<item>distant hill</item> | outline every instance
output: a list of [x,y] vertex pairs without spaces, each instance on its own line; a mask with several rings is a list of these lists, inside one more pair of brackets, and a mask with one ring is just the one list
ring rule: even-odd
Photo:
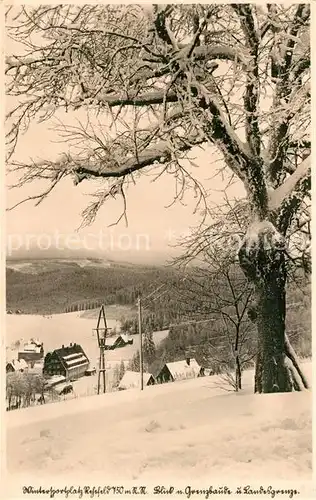
[[120,304],[125,305],[134,304],[140,291],[152,290],[154,286],[158,285],[173,275],[175,271],[167,267],[159,266],[148,266],[97,259],[79,259],[75,260],[59,259],[38,259],[34,260],[19,260],[7,261],[6,272],[6,288],[7,310],[19,310],[27,314],[50,314],[64,312],[72,304],[82,301],[102,300],[107,304]]

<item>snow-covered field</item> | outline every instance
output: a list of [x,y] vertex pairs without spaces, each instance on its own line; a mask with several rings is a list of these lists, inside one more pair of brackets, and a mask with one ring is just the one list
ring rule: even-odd
[[[96,332],[94,330],[97,323],[98,310],[58,314],[49,316],[33,315],[7,315],[6,336],[6,343],[7,347],[6,356],[8,361],[17,357],[17,350],[11,349],[18,339],[22,342],[34,337],[39,338],[44,344],[45,353],[73,342],[79,343],[83,348],[89,358],[91,367],[97,367],[99,354]],[[123,360],[126,365],[140,347],[139,336],[133,335],[133,344],[116,350],[106,352],[106,386],[111,389],[113,376],[113,368]],[[83,377],[74,383],[74,392],[67,395],[65,399],[69,400],[75,397],[90,396],[96,393],[97,376]],[[115,328],[118,333],[120,330],[120,323],[116,318],[125,311],[123,306],[110,306],[106,309],[107,315],[107,324],[109,328]],[[154,340],[157,345],[167,336],[168,330],[153,333]]]
[[[13,357],[17,354],[9,349],[13,343],[22,338],[28,340],[33,337],[39,338],[44,344],[45,353],[65,345],[76,342],[82,346],[90,360],[92,366],[96,366],[99,354],[95,329],[97,324],[96,313],[91,311],[91,317],[85,313],[77,312],[61,314],[56,314],[51,316],[31,315],[6,315],[6,332],[7,358]],[[106,356],[106,360],[111,362],[130,359],[139,347],[139,336],[133,336],[134,340],[133,344],[117,350],[107,352]],[[107,319],[107,326],[119,332],[120,328],[120,322],[113,318],[113,306],[111,312],[111,318]],[[168,331],[154,333],[154,339],[157,344],[167,335]]]
[[[244,373],[244,389],[241,393],[226,392],[217,386],[219,379],[214,376],[149,387],[142,391],[132,390],[63,402],[57,404],[24,409],[7,413],[7,463],[11,492],[22,484],[33,484],[58,483],[61,487],[64,480],[69,484],[121,484],[132,481],[142,484],[167,484],[197,484],[206,486],[218,484],[229,484],[233,481],[242,484],[271,484],[279,487],[285,483],[298,488],[302,482],[311,480],[312,456],[311,412],[312,408],[311,391],[300,393],[261,395],[252,395],[253,371]],[[303,363],[304,371],[311,381],[311,363]],[[308,497],[306,493],[300,498]]]

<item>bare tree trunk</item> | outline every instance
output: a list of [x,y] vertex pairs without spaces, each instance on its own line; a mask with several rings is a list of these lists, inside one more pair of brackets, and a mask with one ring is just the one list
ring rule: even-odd
[[242,389],[241,380],[241,375],[242,377],[241,370],[240,362],[239,357],[237,353],[236,360],[236,368],[235,372],[236,382],[236,393],[237,391]]
[[262,382],[261,391],[259,386],[259,392],[269,393],[274,392],[288,392],[293,390],[293,382],[286,365],[285,340],[285,279],[284,258],[282,254],[277,262],[270,262],[265,268],[262,273],[263,279],[259,280],[257,285],[258,301],[258,315],[257,322],[259,345],[262,355],[262,361],[260,366]]
[[271,241],[267,240],[264,234],[259,236],[255,244],[251,246],[246,240],[239,252],[239,261],[244,272],[255,285],[257,297],[257,309],[256,320],[258,336],[258,352],[255,377],[255,393],[291,392],[294,388],[293,379],[286,363],[285,338],[285,322],[286,302],[285,297],[286,273],[284,252]]
[[263,368],[262,359],[262,349],[259,344],[259,338],[258,340],[258,353],[256,358],[255,375],[255,385],[254,392],[257,393],[262,393],[262,366]]

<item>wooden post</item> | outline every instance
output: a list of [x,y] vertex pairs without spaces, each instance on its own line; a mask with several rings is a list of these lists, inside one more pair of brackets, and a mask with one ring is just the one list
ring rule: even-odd
[[102,372],[103,384],[103,393],[107,392],[106,391],[105,374],[105,363],[104,348],[100,346],[99,368],[98,375],[98,394],[100,393],[101,383],[101,374]]
[[[106,387],[105,366],[105,345],[107,333],[108,330],[106,321],[104,304],[103,306],[102,304],[99,314],[96,331],[97,331],[98,343],[100,351],[99,361],[98,380],[98,394],[100,393],[101,387],[101,373],[102,375],[103,389],[103,393],[107,392],[106,391]],[[100,328],[101,317],[104,323],[104,327]]]
[[141,299],[139,296],[138,301],[138,324],[140,343],[140,368],[141,386],[141,390],[143,390],[143,350],[142,331],[142,314],[141,303]]

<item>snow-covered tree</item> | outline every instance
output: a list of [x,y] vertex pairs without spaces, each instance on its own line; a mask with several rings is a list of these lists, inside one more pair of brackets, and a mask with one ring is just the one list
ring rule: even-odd
[[[237,390],[241,388],[241,379],[243,370],[256,355],[254,328],[247,314],[249,307],[252,303],[253,285],[244,275],[239,268],[233,246],[220,243],[209,244],[209,230],[206,237],[199,232],[181,241],[185,251],[180,257],[174,260],[178,265],[183,266],[195,256],[195,266],[186,270],[181,280],[172,285],[172,292],[174,296],[179,298],[188,317],[198,320],[209,320],[208,327],[214,335],[220,324],[220,339],[218,343],[211,336],[204,339],[206,359],[216,361],[222,366],[226,366],[226,370],[230,371],[232,364],[235,368],[235,386]],[[191,335],[190,344],[194,346],[195,327]],[[226,356],[228,351],[231,356]],[[233,232],[237,228],[232,228]],[[208,244],[203,246],[203,242]]]
[[121,381],[125,373],[125,365],[123,360],[122,359],[119,367],[119,381]]
[[[260,352],[257,366],[258,390],[263,392],[290,391],[293,385],[285,356],[285,322],[286,246],[294,226],[302,228],[308,221],[308,198],[310,190],[310,52],[309,34],[310,4],[277,4],[257,5],[243,4],[124,6],[96,4],[79,6],[68,5],[29,7],[10,7],[7,13],[7,33],[21,49],[19,54],[8,54],[6,60],[7,90],[12,105],[7,118],[7,147],[9,168],[20,174],[19,186],[39,179],[48,183],[45,190],[28,199],[40,203],[66,175],[73,177],[75,183],[94,178],[104,182],[83,214],[85,224],[93,221],[100,207],[111,197],[121,196],[124,208],[122,216],[126,214],[126,187],[142,173],[151,170],[159,175],[170,174],[176,179],[176,199],[181,199],[186,189],[195,188],[198,203],[207,208],[205,192],[188,167],[198,147],[209,147],[209,173],[215,172],[213,159],[216,154],[221,156],[225,168],[242,183],[246,191],[249,216],[239,254],[240,265],[255,287],[257,295],[257,324]],[[20,136],[33,120],[49,120],[63,110],[71,114],[81,109],[87,110],[89,119],[86,125],[59,125],[66,151],[57,158],[17,162],[13,154]]]
[[153,333],[152,331],[148,331],[144,333],[143,346],[143,351],[144,361],[147,368],[148,369],[151,364],[155,361],[156,349],[155,344],[153,338]]
[[140,371],[140,353],[138,349],[131,359],[128,364],[128,370],[135,371]]

